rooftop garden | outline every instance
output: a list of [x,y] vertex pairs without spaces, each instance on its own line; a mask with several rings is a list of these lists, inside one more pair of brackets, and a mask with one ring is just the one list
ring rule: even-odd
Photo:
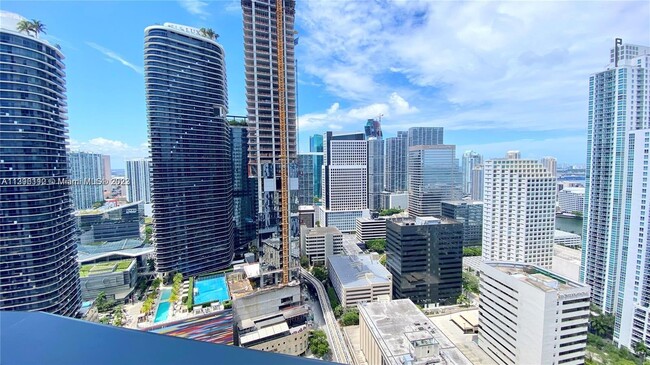
[[80,277],[87,277],[92,275],[96,275],[113,272],[121,272],[127,270],[131,264],[135,259],[125,259],[127,260],[105,262],[90,264],[82,265],[80,269]]

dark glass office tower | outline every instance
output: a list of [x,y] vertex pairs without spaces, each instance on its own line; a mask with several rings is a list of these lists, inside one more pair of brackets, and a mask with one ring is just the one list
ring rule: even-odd
[[203,34],[197,29],[169,23],[145,28],[145,82],[151,156],[151,169],[153,220],[156,268],[160,273],[179,272],[188,275],[213,272],[228,267],[233,257],[233,184],[230,133],[226,118],[227,104],[226,74],[223,48],[213,38]]
[[75,316],[81,303],[78,265],[76,261],[75,222],[71,201],[70,187],[67,183],[69,170],[66,146],[68,140],[64,56],[59,49],[31,34],[16,32],[16,24],[23,18],[15,14],[4,12],[0,15],[0,129],[0,241],[0,311],[42,311],[69,316]]
[[395,299],[409,298],[415,303],[423,306],[455,304],[457,297],[461,294],[462,280],[462,251],[463,229],[462,224],[452,219],[444,218],[423,217],[414,219],[392,220],[387,221],[387,233],[386,244],[387,260],[386,265],[393,278],[393,295]]
[[230,119],[231,129],[232,153],[233,172],[234,220],[234,246],[235,256],[239,258],[243,257],[244,253],[248,252],[248,247],[252,244],[257,245],[257,224],[256,220],[257,214],[256,204],[257,200],[257,179],[248,177],[248,134],[246,124],[246,119]]

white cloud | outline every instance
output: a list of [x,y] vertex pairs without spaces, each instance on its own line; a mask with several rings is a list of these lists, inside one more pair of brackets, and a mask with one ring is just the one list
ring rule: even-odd
[[417,112],[417,108],[412,105],[396,92],[392,92],[384,102],[368,104],[346,109],[341,109],[339,102],[334,103],[324,112],[311,113],[299,116],[299,126],[301,131],[311,131],[324,132],[324,129],[333,130],[342,130],[346,129],[361,130],[365,124],[366,120],[379,117],[397,117]]
[[[589,75],[604,68],[609,60],[609,50],[616,37],[622,37],[625,42],[645,44],[647,40],[649,2],[451,2],[429,1],[371,2],[344,1],[324,2],[302,1],[297,3],[301,18],[301,44],[296,50],[307,74],[323,82],[325,89],[336,97],[354,101],[362,106],[357,108],[359,112],[381,112],[387,103],[393,115],[407,116],[415,123],[426,123],[434,116],[449,128],[492,129],[512,128],[526,130],[580,130],[585,129]],[[411,94],[399,91],[419,108],[404,104],[397,97],[385,102],[385,90],[410,90]]]
[[209,14],[205,9],[208,5],[208,3],[203,1],[197,0],[179,0],[179,4],[187,11],[191,14],[199,16],[202,19],[206,19]]
[[107,61],[110,59],[115,60],[139,74],[143,74],[143,67],[137,66],[126,60],[121,56],[113,51],[97,44],[92,42],[86,42],[87,45],[95,49],[103,54],[108,57]]
[[82,141],[71,139],[70,142],[70,151],[80,151],[98,153],[111,156],[112,165],[121,166],[123,161],[127,159],[142,158],[149,156],[148,146],[148,142],[144,142],[136,146],[132,146],[124,142],[101,137],[97,137],[86,141]]

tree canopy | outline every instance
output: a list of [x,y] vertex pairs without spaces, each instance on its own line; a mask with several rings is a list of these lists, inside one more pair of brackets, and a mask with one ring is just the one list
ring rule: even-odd
[[327,354],[330,350],[326,335],[324,331],[320,330],[315,330],[311,332],[309,340],[309,348],[312,353],[317,357],[321,358]]

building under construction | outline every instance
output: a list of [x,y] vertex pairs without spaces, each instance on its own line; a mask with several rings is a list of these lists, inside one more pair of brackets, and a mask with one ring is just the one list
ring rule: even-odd
[[282,276],[281,281],[286,284],[291,278],[289,272],[288,243],[289,239],[298,235],[297,202],[295,198],[298,189],[297,166],[296,100],[295,39],[294,22],[295,0],[242,0],[244,31],[246,92],[247,100],[249,151],[249,176],[257,178],[258,217],[258,245],[263,245],[264,241],[274,237],[279,238],[282,243],[280,266]]

